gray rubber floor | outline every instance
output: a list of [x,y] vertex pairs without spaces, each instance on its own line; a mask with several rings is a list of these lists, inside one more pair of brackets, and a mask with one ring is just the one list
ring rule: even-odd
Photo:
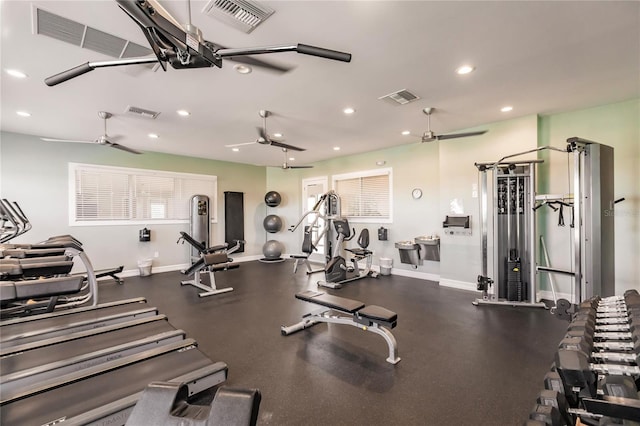
[[295,293],[307,289],[317,290],[316,282],[323,274],[306,275],[300,268],[295,276],[292,272],[292,262],[266,264],[257,261],[242,263],[240,268],[216,273],[217,287],[233,286],[234,292],[203,298],[198,297],[198,289],[178,284],[184,277],[179,271],[125,279],[124,285],[106,282],[100,284],[101,302],[141,296],[167,316],[174,326],[185,330],[211,359],[229,364],[229,386],[258,388],[262,392],[259,425],[520,425],[528,416],[568,324],[551,316],[547,309],[473,306],[477,293],[441,287],[437,283],[397,276],[386,276],[356,281],[338,290],[320,289],[328,293],[385,307],[398,313],[398,326],[392,331],[398,343],[401,362],[395,366],[385,361],[389,351],[382,337],[350,326],[321,324],[286,337],[281,335],[280,326],[294,323],[317,306],[294,299]]

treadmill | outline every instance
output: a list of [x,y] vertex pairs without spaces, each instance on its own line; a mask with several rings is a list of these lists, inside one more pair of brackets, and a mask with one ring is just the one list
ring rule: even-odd
[[227,376],[227,365],[222,362],[214,363],[196,347],[196,342],[192,338],[178,342],[169,344],[45,381],[14,391],[6,391],[0,387],[0,416],[4,424],[16,424],[49,425],[61,423],[65,425],[96,424],[124,425],[135,404],[145,388],[150,382],[165,381],[186,383],[189,395],[194,395],[211,388],[225,381]]
[[89,334],[81,331],[82,337],[73,339],[48,339],[50,344],[43,346],[33,345],[21,345],[20,349],[0,358],[0,372],[3,391],[13,391],[20,388],[25,388],[47,380],[130,355],[170,343],[182,341],[187,337],[183,330],[177,330],[167,321],[163,314],[152,318],[134,321],[127,326],[107,332]]

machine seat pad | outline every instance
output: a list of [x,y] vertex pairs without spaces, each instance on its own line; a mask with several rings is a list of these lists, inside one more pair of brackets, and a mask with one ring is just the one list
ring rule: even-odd
[[217,392],[211,405],[211,409],[210,418],[215,419],[215,424],[226,425],[245,425],[247,426],[256,425],[258,416],[261,399],[261,394],[259,390],[255,389],[235,389],[222,386]]
[[290,255],[290,258],[295,259],[308,259],[309,255],[307,254],[293,254],[295,255]]
[[353,313],[363,308],[365,304],[359,301],[336,296],[331,295],[321,292],[317,292],[309,290],[302,292],[295,295],[296,298],[304,301],[317,304],[348,313]]
[[382,307],[374,305],[369,305],[356,312],[361,316],[365,318],[369,319],[375,322],[382,321],[392,323],[397,321],[397,314],[394,312]]
[[16,300],[22,300],[34,298],[41,298],[76,293],[81,290],[83,282],[83,277],[75,276],[69,276],[65,277],[58,277],[43,279],[16,281],[15,286]]
[[207,266],[212,265],[220,264],[229,262],[230,260],[227,254],[225,253],[206,253],[208,254],[203,254],[204,261]]
[[345,249],[345,250],[354,254],[354,255],[364,257],[373,254],[373,252],[366,249],[358,248],[353,248],[349,249]]

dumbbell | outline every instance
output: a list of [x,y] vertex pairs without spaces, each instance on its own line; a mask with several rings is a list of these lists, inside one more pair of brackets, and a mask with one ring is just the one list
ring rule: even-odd
[[575,387],[579,388],[582,395],[585,391],[588,396],[595,397],[596,393],[598,374],[621,376],[630,375],[635,377],[640,376],[640,367],[615,364],[595,364],[590,362],[589,356],[584,351],[562,348],[557,351],[555,362],[558,373],[566,386]]
[[559,347],[561,349],[580,350],[590,356],[590,360],[594,363],[600,363],[604,362],[611,363],[624,363],[634,365],[640,365],[640,353],[618,352],[609,352],[599,351],[596,349],[602,349],[596,347],[594,352],[594,343],[587,334],[582,336],[567,336],[560,342]]

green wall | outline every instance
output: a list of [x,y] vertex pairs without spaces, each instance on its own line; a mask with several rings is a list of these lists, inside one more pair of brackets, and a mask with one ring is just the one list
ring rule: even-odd
[[[391,148],[314,163],[313,169],[284,170],[150,152],[137,156],[92,145],[44,143],[34,136],[2,132],[0,142],[0,187],[2,197],[19,201],[34,224],[33,230],[21,238],[22,241],[36,241],[54,234],[72,233],[83,240],[98,269],[124,263],[126,269],[135,269],[137,260],[157,251],[161,253],[154,265],[169,268],[188,262],[187,248],[174,244],[179,231],[188,229],[188,225],[160,225],[152,227],[155,237],[150,244],[137,242],[138,226],[92,227],[69,227],[67,215],[67,162],[77,162],[217,175],[218,179],[218,223],[212,226],[212,242],[221,242],[224,238],[224,214],[222,196],[225,190],[245,192],[245,232],[247,251],[241,256],[250,259],[262,257],[262,246],[268,238],[282,242],[284,255],[299,253],[302,241],[301,230],[293,233],[286,230],[302,216],[302,179],[326,176],[330,188],[332,175],[385,167],[393,169],[393,223],[354,224],[358,232],[364,226],[370,229],[375,264],[383,257],[391,257],[398,274],[438,280],[444,285],[474,290],[481,263],[478,199],[474,193],[479,178],[474,162],[497,160],[506,155],[545,145],[564,146],[568,137],[579,136],[615,147],[615,179],[616,197],[627,199],[615,208],[616,268],[616,293],[639,286],[640,226],[640,99],[548,116],[526,116],[465,130],[489,129],[488,133],[478,137],[429,143],[412,143]],[[416,269],[401,263],[394,242],[432,234],[441,236],[441,262],[426,261]],[[566,154],[544,153],[539,156],[546,161],[538,169],[538,193],[559,193],[567,191]],[[557,229],[557,218],[541,217],[538,229],[544,233],[554,266],[570,268],[569,227]],[[472,236],[449,236],[443,234],[442,221],[449,212],[454,199],[472,219]],[[283,220],[282,231],[267,235],[261,223],[267,214],[278,214]],[[284,199],[279,207],[265,206],[263,195],[270,190],[279,191]],[[377,230],[381,225],[389,229],[389,241],[377,241]],[[558,280],[559,292],[566,297],[570,292],[570,283]],[[417,201],[411,197],[412,188],[422,188],[424,196]],[[543,296],[550,297],[548,284],[542,282]]]
[[244,192],[245,225],[245,237],[248,242],[243,256],[259,256],[263,247],[256,236],[262,233],[262,220],[257,220],[254,214],[259,204],[263,202],[263,189],[266,185],[265,168],[261,167],[152,152],[135,155],[95,145],[44,142],[34,136],[1,132],[0,190],[3,198],[18,201],[34,226],[32,230],[13,241],[18,242],[30,242],[43,240],[52,235],[71,234],[83,242],[95,268],[104,268],[124,264],[126,270],[137,269],[137,260],[153,257],[157,251],[159,256],[154,259],[154,268],[176,269],[176,265],[188,264],[189,252],[186,246],[175,244],[180,231],[189,231],[189,224],[176,224],[148,225],[152,232],[152,242],[141,244],[138,240],[138,231],[143,225],[101,226],[85,226],[69,227],[68,222],[68,163],[73,162],[213,175],[217,175],[218,185],[217,223],[211,225],[211,244],[224,242],[224,208],[223,195],[226,190]]

